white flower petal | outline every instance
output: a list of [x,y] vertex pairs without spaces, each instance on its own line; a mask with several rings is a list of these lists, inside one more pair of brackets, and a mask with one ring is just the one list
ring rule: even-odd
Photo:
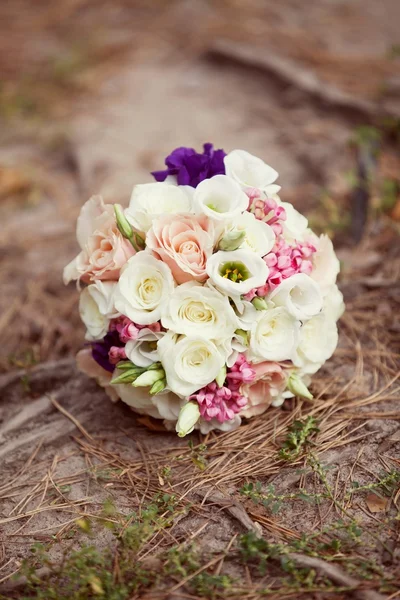
[[251,331],[249,352],[248,353],[249,359],[256,363],[267,361],[276,361],[291,360],[297,345],[298,341],[300,326],[300,322],[283,307],[277,307],[263,311],[259,311],[259,315],[253,324]]
[[190,195],[182,188],[186,186],[178,186],[159,182],[146,184],[136,185],[133,190],[129,206],[124,213],[127,219],[139,232],[147,232],[150,228],[155,218],[164,214],[190,213],[192,203]]
[[194,193],[193,199],[194,209],[197,214],[205,214],[210,218],[216,221],[225,221],[234,217],[242,213],[247,209],[249,202],[247,195],[241,190],[240,186],[231,179],[225,175],[217,175],[211,178],[203,180],[197,187]]
[[[264,285],[268,277],[269,270],[262,258],[253,252],[239,249],[231,252],[218,251],[209,258],[207,262],[207,272],[214,285],[222,292],[232,297],[242,295],[247,293],[252,289]],[[242,278],[235,281],[223,276],[229,271],[232,271],[232,266],[242,271]]]
[[243,150],[234,150],[225,157],[224,162],[226,170],[226,174],[242,186],[242,188],[256,188],[263,190],[275,182],[278,176],[276,171],[259,158]]
[[284,306],[290,314],[300,321],[305,321],[316,315],[321,311],[323,303],[322,297],[319,286],[307,275],[302,273],[298,273],[286,279],[268,296],[268,300],[272,302],[277,306]]

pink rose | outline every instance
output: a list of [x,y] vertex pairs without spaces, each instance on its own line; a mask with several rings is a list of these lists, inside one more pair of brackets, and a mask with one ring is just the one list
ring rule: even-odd
[[177,283],[181,284],[193,280],[201,282],[207,280],[206,265],[207,259],[212,255],[214,240],[214,226],[205,215],[164,215],[155,220],[147,234],[146,241],[147,247],[160,259],[168,265]]
[[119,399],[116,390],[110,384],[113,374],[102,368],[93,358],[91,349],[87,348],[78,352],[76,359],[78,369],[83,373],[88,376],[95,379],[100,386],[103,387],[106,393],[114,403]]
[[287,380],[284,369],[278,364],[273,362],[264,362],[257,364],[252,364],[252,369],[255,371],[256,375],[252,382],[241,385],[239,392],[247,398],[247,408],[240,413],[240,415],[249,418],[263,413],[271,404],[285,389]]
[[129,241],[122,236],[117,227],[113,205],[104,203],[100,196],[93,196],[82,207],[77,223],[77,239],[81,249],[80,254],[64,268],[64,283],[68,283],[72,280],[81,279],[85,282],[91,282],[95,280],[118,280],[121,267],[136,253]]

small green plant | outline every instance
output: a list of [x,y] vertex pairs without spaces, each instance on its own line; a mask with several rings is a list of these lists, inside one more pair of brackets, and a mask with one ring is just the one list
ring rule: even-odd
[[279,456],[284,460],[290,461],[295,459],[302,453],[306,446],[310,441],[312,434],[320,432],[315,419],[313,416],[309,416],[303,421],[297,419],[289,429],[287,436],[279,452]]

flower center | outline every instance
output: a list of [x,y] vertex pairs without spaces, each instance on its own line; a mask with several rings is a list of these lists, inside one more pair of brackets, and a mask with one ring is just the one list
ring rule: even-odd
[[248,279],[251,275],[247,268],[243,263],[233,262],[229,262],[221,265],[219,269],[219,272],[222,277],[231,280],[229,281],[240,283]]

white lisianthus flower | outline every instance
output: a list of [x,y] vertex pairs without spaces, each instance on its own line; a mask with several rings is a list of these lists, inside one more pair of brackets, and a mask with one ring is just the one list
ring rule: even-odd
[[119,315],[114,306],[114,295],[117,284],[116,282],[100,281],[96,281],[95,283],[88,286],[82,290],[79,302],[79,308],[80,316],[87,329],[85,339],[92,341],[102,339],[108,331],[110,319]]
[[305,321],[316,315],[321,311],[323,304],[322,294],[319,287],[311,277],[302,273],[298,273],[282,281],[282,282],[267,298],[277,306],[284,306],[292,316],[301,321]]
[[249,360],[255,363],[259,363],[265,361],[275,361],[291,360],[298,343],[300,326],[300,322],[283,307],[277,307],[263,311],[259,311],[257,319],[252,326],[250,340],[250,347],[248,353]]
[[326,290],[336,283],[337,276],[340,270],[340,263],[334,251],[332,242],[327,235],[322,235],[318,238],[315,236],[312,241],[315,245],[317,250],[312,256],[313,268],[311,275],[312,279],[318,283],[322,290],[324,297]]
[[237,249],[245,249],[254,252],[262,257],[268,254],[274,246],[275,240],[275,234],[272,228],[266,223],[257,219],[252,213],[244,212],[231,223],[225,227],[221,237],[228,235],[233,232],[244,232],[244,237]]
[[128,359],[135,365],[139,367],[147,367],[160,360],[157,348],[157,342],[166,334],[163,332],[154,332],[148,328],[143,328],[138,332],[137,337],[133,340],[128,341],[125,347],[125,351]]
[[132,257],[124,268],[122,272],[115,291],[115,306],[120,313],[128,317],[136,323],[143,325],[154,323],[160,319],[163,306],[174,289],[174,281],[169,267],[145,251],[141,251]]
[[157,182],[151,183],[136,185],[133,190],[129,206],[125,212],[125,216],[134,228],[141,232],[147,232],[150,228],[154,219],[164,214],[191,213],[192,203],[191,196],[180,186]]
[[231,338],[234,332],[239,326],[234,310],[230,305],[227,297],[219,293],[216,289],[201,285],[195,282],[189,282],[176,287],[165,306],[161,319],[162,326],[177,333],[189,336],[197,336],[207,339],[217,340]]
[[278,173],[261,159],[243,150],[234,150],[224,158],[224,162],[227,176],[231,178],[239,184],[243,189],[252,188],[256,188],[264,192],[270,197],[278,193],[281,187],[277,185],[272,185],[278,177]]
[[283,236],[288,242],[299,241],[303,241],[304,237],[308,230],[308,222],[307,218],[297,211],[291,203],[287,202],[279,202],[279,205],[285,209],[286,216],[286,220],[282,221]]
[[345,305],[343,299],[343,295],[336,284],[324,289],[323,311],[326,315],[335,321],[339,320],[343,314],[345,310]]
[[187,397],[203,387],[215,379],[226,361],[227,357],[225,349],[211,341],[200,337],[192,337],[179,336],[169,330],[164,337],[158,342],[158,350],[162,365],[165,371],[168,388],[181,397]]
[[247,250],[238,249],[230,252],[219,251],[212,255],[207,261],[206,269],[209,276],[212,281],[217,288],[229,296],[239,296],[247,293],[254,288],[260,287],[266,283],[268,277],[269,271],[268,267],[261,257],[254,253]]
[[299,342],[293,362],[297,367],[300,367],[302,373],[311,374],[317,372],[324,362],[331,357],[335,350],[338,342],[338,332],[336,322],[326,314],[322,313],[307,321],[301,328]]
[[194,209],[197,214],[204,214],[215,221],[225,221],[233,218],[244,212],[248,208],[249,200],[238,184],[225,175],[217,175],[211,178],[203,180],[196,188],[193,197],[193,203]]

